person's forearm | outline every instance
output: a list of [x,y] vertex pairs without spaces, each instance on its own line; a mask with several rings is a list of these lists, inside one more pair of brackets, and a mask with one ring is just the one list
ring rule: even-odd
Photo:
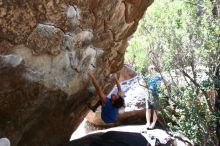
[[104,103],[105,105],[106,97],[102,90],[98,84],[95,77],[92,75],[90,75],[92,82],[96,90],[96,91],[100,97],[103,105]]
[[93,84],[95,88],[98,93],[102,90],[101,89],[96,80],[95,77],[91,76],[91,79]]
[[121,96],[122,96],[122,90],[119,82],[116,78],[115,80],[118,90],[118,95]]

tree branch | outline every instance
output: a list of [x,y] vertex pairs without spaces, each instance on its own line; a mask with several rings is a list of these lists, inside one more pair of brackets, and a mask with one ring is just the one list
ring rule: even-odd
[[202,92],[206,98],[206,101],[208,105],[210,111],[213,112],[214,112],[212,108],[212,106],[209,100],[208,101],[209,97],[206,91],[203,89],[201,87],[193,78],[182,69],[181,71],[183,74],[185,76],[190,79],[191,82],[201,91],[202,91]]

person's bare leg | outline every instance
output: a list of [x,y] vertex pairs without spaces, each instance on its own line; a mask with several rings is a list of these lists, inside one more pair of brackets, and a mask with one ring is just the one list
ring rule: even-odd
[[146,122],[146,127],[147,129],[150,125],[151,115],[151,109],[146,109],[146,118],[147,124]]
[[151,125],[150,124],[149,128],[154,128],[155,125],[157,120],[157,113],[154,109],[153,111],[153,121]]

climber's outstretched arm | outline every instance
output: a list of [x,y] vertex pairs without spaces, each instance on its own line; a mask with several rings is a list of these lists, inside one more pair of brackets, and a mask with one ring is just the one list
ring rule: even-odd
[[106,96],[100,86],[99,86],[95,77],[92,73],[89,73],[89,75],[96,90],[96,91],[100,97],[102,102],[102,105],[104,105],[106,101]]
[[118,89],[118,93],[117,94],[118,96],[122,96],[122,90],[119,82],[116,76],[114,76],[115,81]]

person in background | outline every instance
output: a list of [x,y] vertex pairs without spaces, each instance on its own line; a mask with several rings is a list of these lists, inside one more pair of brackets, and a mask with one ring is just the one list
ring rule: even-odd
[[107,123],[113,123],[118,119],[119,115],[119,108],[124,107],[124,99],[122,97],[122,92],[120,84],[117,78],[114,75],[115,82],[117,86],[118,90],[117,94],[111,94],[110,98],[107,98],[107,94],[106,96],[103,91],[99,85],[98,84],[95,76],[90,71],[89,75],[94,86],[101,100],[102,109],[101,113],[101,117],[104,122]]
[[[149,94],[148,98],[146,100],[146,128],[149,129],[153,129],[156,123],[157,119],[157,112],[159,109],[160,104],[159,106],[160,98],[159,100],[160,86],[162,82],[163,84],[164,80],[160,73],[157,72],[155,67],[154,65],[150,65],[148,68],[149,75],[144,79],[146,82],[148,88]],[[151,124],[151,118],[153,115],[153,120]]]

